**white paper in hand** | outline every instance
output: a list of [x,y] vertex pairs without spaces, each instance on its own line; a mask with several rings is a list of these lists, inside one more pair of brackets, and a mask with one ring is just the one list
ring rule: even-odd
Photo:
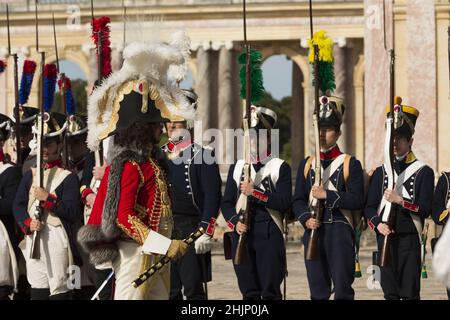
[[171,239],[168,238],[152,230],[150,230],[150,232],[145,242],[142,247],[142,252],[145,254],[158,254],[165,255],[167,252],[171,243]]

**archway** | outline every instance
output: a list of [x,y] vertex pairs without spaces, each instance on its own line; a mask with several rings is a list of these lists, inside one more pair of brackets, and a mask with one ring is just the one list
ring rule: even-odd
[[[272,78],[278,82],[282,80],[285,94],[289,93],[283,102],[288,108],[284,110],[285,124],[282,123],[284,132],[280,132],[280,140],[284,143],[282,148],[280,148],[280,155],[291,164],[292,171],[296,173],[298,165],[305,155],[305,142],[309,140],[308,133],[310,131],[305,118],[309,111],[303,106],[308,105],[309,95],[309,67],[306,57],[302,55],[301,48],[297,51],[286,46],[280,46],[272,45],[262,49],[263,56],[265,60],[263,64],[263,71],[266,64],[276,63],[277,61],[281,68],[277,71],[277,75]],[[271,80],[266,76],[263,80],[270,93]],[[288,142],[283,140],[285,135],[289,136]]]
[[273,110],[277,113],[278,121],[277,127],[279,130],[279,157],[291,163],[291,134],[290,130],[291,124],[290,114],[292,106],[292,85],[293,63],[284,55],[273,55],[266,58],[262,66],[264,85],[266,94],[260,102],[260,104]]

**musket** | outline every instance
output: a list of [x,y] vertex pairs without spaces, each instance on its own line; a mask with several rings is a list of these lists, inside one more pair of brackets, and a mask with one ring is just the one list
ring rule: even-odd
[[208,272],[207,268],[206,259],[207,259],[205,254],[200,254],[199,257],[201,261],[201,270],[203,281],[203,285],[205,293],[205,299],[208,300]]
[[[141,274],[140,274],[138,278],[132,282],[133,288],[137,288],[141,285],[158,271],[168,264],[172,259],[165,255]],[[196,241],[200,237],[205,233],[205,230],[201,227],[194,232],[193,232],[186,238],[182,241],[189,245],[190,245]]]
[[[43,99],[44,83],[45,54],[45,52],[40,52],[39,49],[38,24],[38,19],[37,0],[35,2],[35,15],[36,37],[36,51],[41,55],[40,66],[41,80],[39,88],[39,101],[38,99],[39,113],[36,118],[37,124],[37,158],[35,184],[39,187],[43,188],[43,147],[44,125],[44,103]],[[40,259],[40,231],[34,231],[32,239],[30,254],[30,259]],[[42,216],[42,209],[38,202],[35,208],[35,219],[40,220]]]
[[[67,112],[66,101],[67,103],[66,94],[66,80],[65,73],[61,72],[59,61],[58,48],[57,41],[55,24],[54,13],[52,13],[53,34],[54,40],[55,53],[56,57],[57,72],[60,76],[61,85],[60,88],[61,104],[66,116],[66,121],[69,121],[69,116]],[[63,132],[63,163],[65,168],[68,168],[69,162],[68,149],[67,136],[67,132],[65,129]]]
[[[102,48],[102,35],[101,31],[98,31],[97,34],[98,39],[96,48],[97,52],[97,80],[95,84],[95,87],[101,83],[103,77],[102,72],[102,58],[101,54]],[[99,167],[103,166],[104,162],[103,151],[103,140],[99,144],[99,148],[94,152],[95,162],[95,166]],[[100,184],[100,180],[98,180],[93,177],[89,187],[96,193]],[[91,24],[93,33],[94,35],[94,23],[95,21],[93,0],[91,0]],[[84,212],[85,224],[88,220],[92,209],[85,205]]]
[[[102,32],[98,30],[98,51],[97,49],[98,55],[97,53],[98,59],[98,84],[100,84],[102,80],[103,76],[102,75],[102,58],[101,54],[102,46]],[[99,145],[99,149],[95,152],[95,164],[100,167],[103,166],[104,162],[103,151],[103,141],[101,141]],[[93,179],[92,184],[93,188],[95,185],[99,186],[99,181]]]
[[[101,55],[103,43],[102,45],[103,40],[103,36],[101,31],[100,29],[97,33],[98,41],[97,50],[98,74],[97,81],[98,85],[100,85],[103,79],[102,66],[103,66],[102,55],[102,53]],[[103,153],[103,141],[101,141],[99,145],[99,149],[95,153],[95,162],[96,166],[103,166],[104,162]],[[94,11],[93,0],[91,0],[91,9],[92,27],[94,31]],[[93,182],[93,184],[99,184],[99,182]]]
[[[97,52],[97,84],[100,85],[103,78],[102,69],[102,63],[103,65],[101,51],[102,53],[102,32],[98,30],[97,35],[98,39]],[[99,145],[99,149],[95,153],[95,165],[98,166],[103,166],[104,162],[103,155],[103,142],[101,141]],[[95,18],[94,13],[94,9],[93,0],[91,0],[91,21],[93,31],[94,29],[94,20]],[[91,187],[95,188],[96,184],[98,188],[99,182],[94,179],[93,180],[91,184]]]
[[[245,162],[243,168],[244,178],[244,182],[249,183],[251,175],[250,158],[250,138],[251,116],[251,62],[250,57],[251,49],[247,39],[246,16],[246,1],[244,0],[243,3],[243,19],[244,39],[244,43],[246,55],[246,97],[243,103],[244,111],[243,121],[244,137],[244,148]],[[242,217],[241,222],[247,226],[247,232],[242,232],[239,238],[233,264],[238,265],[244,263],[247,257],[247,233],[250,229],[251,215],[251,208],[247,196],[245,196],[242,208],[238,214]]]
[[20,116],[19,95],[18,72],[18,57],[17,53],[11,54],[10,26],[9,11],[9,6],[7,3],[6,7],[7,15],[7,26],[8,48],[8,55],[13,56],[14,66],[14,95],[15,99],[14,112],[13,110],[15,120],[14,129],[15,133],[16,145],[16,162],[17,166],[22,166],[22,157],[20,137]]
[[94,9],[93,0],[90,1],[91,7],[91,21],[93,25],[94,19]]
[[[394,160],[394,116],[395,94],[395,53],[394,48],[389,50],[390,58],[389,72],[390,74],[390,84],[389,115],[386,121],[386,127],[385,150],[384,152],[385,166],[388,178],[387,189],[394,190],[395,185],[394,176],[394,166],[393,168]],[[388,267],[390,264],[391,256],[390,251],[390,247],[392,236],[392,232],[390,234],[384,237],[382,246],[380,252],[380,267]],[[392,231],[395,223],[395,205],[387,201],[383,214],[388,213],[387,220],[387,224]],[[384,39],[385,50],[387,50],[386,39],[386,29],[384,25]],[[385,1],[383,0],[383,16],[385,17]],[[384,23],[385,25],[385,18],[384,19]]]
[[125,5],[124,0],[122,0],[123,14],[124,18],[123,29],[123,46],[125,46],[126,42],[126,27],[127,11],[127,7]]
[[[314,101],[313,124],[315,143],[315,147],[314,186],[318,186],[322,183],[320,153],[320,139],[319,116],[320,109],[319,94],[319,49],[318,45],[313,43],[314,53],[314,73],[315,77],[314,88]],[[308,245],[306,249],[306,260],[319,260],[319,242],[318,229],[311,229],[309,236]],[[322,219],[324,206],[323,201],[313,198],[310,204],[310,206],[312,213],[312,218],[321,221]],[[312,0],[309,0],[310,27],[311,37],[311,42],[314,34],[313,29],[313,21]]]
[[287,279],[288,275],[287,256],[287,251],[288,237],[289,231],[288,222],[286,218],[286,216],[283,220],[283,232],[285,252],[284,270],[283,281],[283,300],[287,300]]

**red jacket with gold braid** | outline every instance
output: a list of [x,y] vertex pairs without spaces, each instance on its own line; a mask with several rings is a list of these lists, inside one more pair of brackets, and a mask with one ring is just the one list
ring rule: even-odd
[[[120,181],[120,198],[118,202],[116,222],[118,227],[124,232],[124,236],[131,238],[141,245],[144,243],[150,230],[159,231],[161,217],[171,217],[170,200],[167,188],[167,184],[162,170],[154,160],[151,159],[141,163],[133,161],[125,161]],[[106,169],[100,185],[88,224],[93,225],[101,225],[103,209],[107,192],[108,179],[110,175],[110,165]]]

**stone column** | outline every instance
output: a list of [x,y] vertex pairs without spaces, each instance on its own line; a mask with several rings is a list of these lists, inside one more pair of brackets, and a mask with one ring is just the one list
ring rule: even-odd
[[305,131],[304,124],[304,94],[302,84],[303,80],[303,76],[300,69],[294,61],[292,63],[292,85],[291,120],[291,167],[294,177],[296,173],[300,162],[305,157],[304,140]]
[[353,121],[354,129],[354,150],[351,150],[357,159],[361,161],[362,166],[367,170],[372,169],[365,166],[364,151],[364,75],[360,73],[364,64],[364,57],[361,51],[360,53],[357,54],[355,71],[356,75],[352,77],[353,79],[353,86],[354,94],[353,98],[354,114],[354,123]]
[[[210,59],[209,52],[202,47],[197,50],[197,75],[195,85],[195,89],[197,93],[198,97],[198,118],[202,123],[202,130],[203,132],[210,127],[211,121],[212,120],[210,115],[209,108],[211,104],[211,94],[210,96],[211,88],[211,63]],[[198,139],[199,137],[195,138]]]
[[240,78],[239,74],[240,70],[240,66],[237,61],[240,51],[235,50],[237,51],[233,51],[232,65],[233,69],[232,78],[233,102],[233,128],[242,128],[242,124],[243,110],[242,100],[240,96]]
[[404,102],[405,105],[411,105],[417,107],[421,113],[417,121],[415,139],[413,147],[419,159],[423,161],[435,170],[437,169],[437,109],[436,104],[437,100],[436,91],[436,44],[435,1],[408,0],[407,5],[407,18],[406,22],[407,32],[407,51],[405,55],[407,62],[407,74],[400,78],[407,81],[408,89],[407,88],[408,95]]
[[315,145],[314,134],[312,124],[312,116],[314,109],[314,89],[309,81],[303,81],[304,103],[304,108],[303,112],[304,116],[304,145],[305,155],[314,155]]
[[91,48],[88,52],[88,59],[89,67],[91,71],[89,78],[87,80],[87,92],[89,96],[90,92],[94,86],[96,79],[97,81],[98,75],[98,66],[96,53],[95,48]]
[[113,47],[111,53],[111,64],[112,70],[113,72],[117,71],[121,68],[122,64],[122,59],[123,61],[122,55],[122,51],[117,48]]
[[348,116],[349,109],[349,105],[346,82],[347,82],[347,76],[346,65],[349,61],[346,61],[346,49],[339,46],[340,45],[335,44],[333,49],[334,61],[334,66],[336,87],[334,95],[343,99],[346,109],[344,113],[343,124],[342,122],[341,129],[342,133],[339,139],[338,144],[343,152],[347,152],[347,130],[349,117]]
[[[233,50],[228,50],[225,46],[221,46],[219,53],[218,78],[219,89],[218,87],[218,125],[223,137],[222,141],[223,145],[218,155],[220,160],[226,161],[226,155],[232,155],[234,151],[233,145],[234,147],[233,141],[228,141],[226,135],[226,129],[233,129],[233,105],[234,101],[233,96],[233,74],[234,70],[233,65]],[[226,174],[229,167],[227,164],[221,164],[220,167],[221,174]]]
[[219,52],[216,50],[209,50],[210,70],[209,83],[210,81],[210,89],[209,93],[210,97],[209,111],[210,121],[209,127],[206,129],[213,128],[219,128],[218,117],[219,86],[221,85],[219,81]]
[[[365,160],[366,168],[373,168],[379,165],[383,161],[384,127],[385,115],[384,108],[389,102],[389,54],[384,50],[383,13],[382,1],[376,0],[364,0],[365,23],[364,47],[365,57],[365,92],[364,90],[365,101],[364,105],[365,109]],[[386,3],[386,23],[387,47],[392,49],[393,35],[393,27],[392,6],[393,0],[388,0]]]

